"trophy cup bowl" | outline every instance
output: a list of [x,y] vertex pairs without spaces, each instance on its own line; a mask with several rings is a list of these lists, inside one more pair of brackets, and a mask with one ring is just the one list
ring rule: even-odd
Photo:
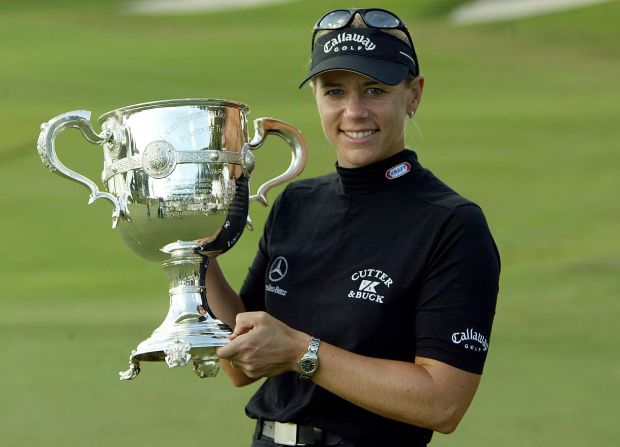
[[[140,373],[140,361],[165,361],[169,367],[182,366],[192,362],[197,375],[202,378],[216,375],[219,368],[215,349],[227,343],[230,328],[215,318],[209,310],[204,281],[209,258],[226,252],[237,242],[246,226],[252,228],[248,214],[249,202],[256,201],[267,207],[267,192],[276,185],[289,181],[303,171],[307,157],[305,143],[301,134],[293,125],[271,118],[259,118],[254,121],[255,135],[249,140],[247,125],[248,106],[239,102],[224,100],[195,98],[157,101],[122,107],[104,114],[99,119],[102,132],[96,134],[90,122],[90,111],[81,110],[64,113],[42,124],[37,146],[42,161],[50,171],[87,187],[90,191],[89,204],[102,197],[113,204],[112,227],[117,228],[126,244],[139,256],[152,261],[160,262],[169,279],[170,306],[166,317],[159,327],[131,353],[129,370],[119,373],[121,380],[131,380]],[[69,127],[78,128],[89,142],[102,146],[104,162],[101,180],[107,192],[100,191],[96,183],[65,166],[58,158],[55,148],[55,137]],[[249,195],[249,180],[255,165],[254,150],[260,148],[268,134],[278,135],[288,143],[292,152],[291,164],[285,172],[261,185],[255,195]]]

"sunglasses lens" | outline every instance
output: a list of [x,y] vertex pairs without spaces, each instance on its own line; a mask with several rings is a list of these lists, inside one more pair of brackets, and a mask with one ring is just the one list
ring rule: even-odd
[[344,27],[347,23],[351,17],[351,13],[347,10],[336,10],[328,14],[321,20],[317,26],[318,29],[338,29]]
[[395,16],[387,12],[374,10],[366,12],[365,19],[369,26],[380,28],[396,28],[400,25],[400,20]]

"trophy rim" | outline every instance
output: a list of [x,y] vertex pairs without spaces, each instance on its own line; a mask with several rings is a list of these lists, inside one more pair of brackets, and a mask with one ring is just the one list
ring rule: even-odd
[[109,111],[101,115],[97,120],[101,123],[111,117],[151,109],[184,106],[203,106],[232,107],[237,108],[248,114],[250,109],[248,105],[239,101],[209,98],[182,98],[178,99],[158,100],[135,104],[122,107]]

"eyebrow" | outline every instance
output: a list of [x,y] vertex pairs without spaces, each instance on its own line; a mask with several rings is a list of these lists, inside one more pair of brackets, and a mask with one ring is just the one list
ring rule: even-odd
[[[334,82],[326,82],[321,85],[321,88],[327,88],[342,87],[343,85],[342,83]],[[366,87],[374,85],[384,85],[378,81],[372,80],[365,82],[361,86]]]
[[321,83],[321,88],[327,88],[340,87],[342,84],[331,82],[327,82],[329,83]]

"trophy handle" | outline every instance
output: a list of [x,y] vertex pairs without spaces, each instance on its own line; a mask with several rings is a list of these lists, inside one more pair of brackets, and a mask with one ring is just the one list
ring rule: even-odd
[[42,125],[37,144],[37,149],[42,161],[51,172],[86,186],[91,192],[88,203],[89,204],[100,198],[108,199],[114,207],[112,227],[115,228],[121,215],[128,219],[128,211],[123,209],[118,199],[110,193],[100,191],[94,182],[78,173],[66,167],[58,158],[55,149],[55,137],[69,127],[78,128],[89,142],[96,144],[102,144],[112,140],[113,136],[111,130],[106,130],[99,134],[94,131],[90,122],[91,111],[78,110],[58,115]]
[[307,159],[307,151],[305,141],[299,130],[290,124],[276,119],[264,117],[254,120],[255,134],[254,138],[250,141],[249,145],[252,150],[260,148],[268,134],[274,134],[285,140],[291,148],[292,152],[292,158],[291,163],[286,171],[274,178],[269,180],[260,186],[256,194],[249,197],[249,202],[256,201],[267,207],[269,203],[266,196],[269,190],[275,186],[289,181],[301,173],[305,166]]

